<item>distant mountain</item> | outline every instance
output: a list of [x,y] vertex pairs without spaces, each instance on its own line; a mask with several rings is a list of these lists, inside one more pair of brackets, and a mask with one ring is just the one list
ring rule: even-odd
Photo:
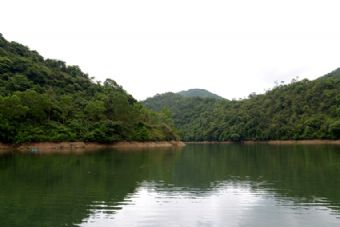
[[[340,68],[313,81],[305,79],[300,81],[293,81],[289,84],[283,84],[275,87],[264,94],[254,95],[250,95],[248,99],[230,101],[226,99],[214,99],[198,97],[197,92],[189,91],[177,93],[168,93],[157,95],[142,102],[144,106],[152,110],[170,112],[174,124],[178,130],[183,140],[188,141],[227,141],[256,140],[277,140],[300,139],[340,139]],[[198,92],[199,95],[206,92]]]
[[178,94],[184,97],[193,97],[210,98],[219,99],[223,99],[222,97],[215,94],[205,89],[188,89],[190,90],[181,91],[176,94]]

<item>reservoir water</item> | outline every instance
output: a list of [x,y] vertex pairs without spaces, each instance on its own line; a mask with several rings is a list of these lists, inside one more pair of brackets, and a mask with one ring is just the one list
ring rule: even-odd
[[93,227],[211,227],[273,227],[303,227],[340,226],[340,146],[330,145],[262,145],[192,144],[180,149],[112,150],[104,150],[93,153],[81,154],[52,154],[46,155],[34,154],[28,155],[12,154],[0,156],[0,227],[63,227],[70,226]]

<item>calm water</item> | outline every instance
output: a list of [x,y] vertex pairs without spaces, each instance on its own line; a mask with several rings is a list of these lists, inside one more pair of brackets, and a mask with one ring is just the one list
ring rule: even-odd
[[78,155],[12,155],[0,156],[0,227],[61,227],[67,226],[100,227],[169,226],[192,227],[221,226],[225,227],[254,226],[259,227],[272,226],[279,227],[310,226],[323,227],[340,226],[340,146],[330,146],[217,145],[190,145],[180,150],[110,151]]

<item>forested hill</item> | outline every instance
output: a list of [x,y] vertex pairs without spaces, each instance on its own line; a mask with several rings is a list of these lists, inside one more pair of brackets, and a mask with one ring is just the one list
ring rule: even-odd
[[156,113],[146,109],[113,80],[108,79],[102,84],[94,81],[77,66],[69,66],[58,60],[45,59],[36,52],[18,43],[6,41],[0,33],[0,142],[15,143],[34,141],[83,141],[112,142],[124,140],[144,141],[153,140],[172,140],[178,138],[171,127],[168,115],[160,113]]
[[184,97],[195,97],[208,98],[223,99],[223,98],[215,94],[210,92],[210,91],[203,89],[188,89],[190,90],[181,91],[176,94],[178,94]]
[[258,95],[250,95],[247,99],[235,101],[185,97],[172,93],[157,95],[144,101],[143,104],[147,107],[157,111],[167,109],[172,115],[173,121],[183,139],[187,141],[224,141],[231,140],[235,141],[246,140],[275,140],[298,139],[340,139],[340,68],[330,73],[313,81],[306,80],[298,81],[293,81],[290,84],[277,86],[264,94]]

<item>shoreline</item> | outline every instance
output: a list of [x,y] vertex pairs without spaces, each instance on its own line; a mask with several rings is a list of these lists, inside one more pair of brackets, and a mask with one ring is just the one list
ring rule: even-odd
[[190,141],[186,142],[178,141],[157,141],[141,142],[133,141],[129,142],[125,141],[121,142],[104,144],[106,143],[86,142],[36,142],[19,144],[17,145],[0,143],[0,154],[15,153],[37,153],[41,154],[56,153],[76,153],[93,152],[104,149],[133,150],[137,150],[153,148],[180,148],[188,144],[258,144],[281,145],[340,145],[340,140],[279,140],[257,141],[243,141],[239,143],[230,141]]
[[276,140],[260,141],[256,141],[250,140],[238,142],[226,141],[200,141],[194,142],[196,141],[183,142],[186,144],[262,144],[281,145],[299,145],[297,144],[304,145],[325,145],[329,144],[336,145],[340,145],[340,140],[323,140],[317,139],[315,140]]
[[112,143],[104,144],[106,143],[84,142],[38,142],[18,144],[18,145],[0,143],[0,154],[11,153],[11,152],[20,153],[37,153],[41,154],[46,153],[79,153],[95,151],[97,150],[114,148],[119,149],[135,149],[158,148],[179,148],[185,146],[185,143],[178,141],[140,142],[132,141],[134,142],[128,142],[123,142]]

